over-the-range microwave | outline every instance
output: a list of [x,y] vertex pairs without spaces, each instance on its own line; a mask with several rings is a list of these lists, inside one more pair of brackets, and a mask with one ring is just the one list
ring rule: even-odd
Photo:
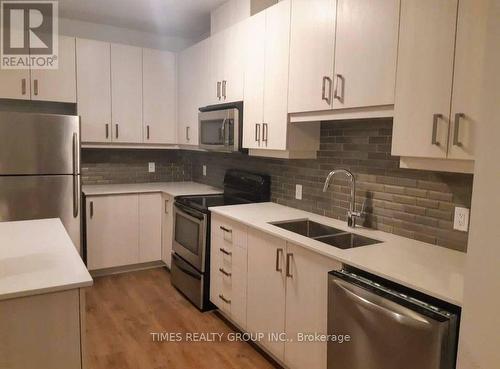
[[207,106],[199,109],[199,144],[200,148],[212,151],[229,152],[236,152],[247,153],[248,150],[243,149],[243,102],[238,102]]

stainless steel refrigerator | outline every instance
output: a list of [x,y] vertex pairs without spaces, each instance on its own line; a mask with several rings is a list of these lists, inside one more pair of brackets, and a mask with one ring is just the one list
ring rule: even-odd
[[78,116],[5,112],[0,112],[0,221],[11,221],[50,218],[60,218],[79,252],[81,243],[81,217],[80,152],[80,121]]

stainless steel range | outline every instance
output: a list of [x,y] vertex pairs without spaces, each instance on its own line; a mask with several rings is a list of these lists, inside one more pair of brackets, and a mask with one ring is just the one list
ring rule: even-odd
[[224,193],[220,195],[176,196],[174,206],[174,237],[171,270],[171,282],[178,289],[195,305],[201,310],[207,310],[212,307],[209,301],[210,249],[210,214],[209,207],[261,202],[266,202],[270,200],[270,176],[258,174],[237,170],[228,170],[225,175],[224,184]]

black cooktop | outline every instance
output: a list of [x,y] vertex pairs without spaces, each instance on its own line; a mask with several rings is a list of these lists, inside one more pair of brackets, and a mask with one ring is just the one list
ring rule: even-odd
[[242,204],[249,203],[249,201],[242,199],[221,194],[219,195],[207,195],[185,196],[180,196],[175,198],[176,202],[186,206],[203,212],[207,212],[209,207]]

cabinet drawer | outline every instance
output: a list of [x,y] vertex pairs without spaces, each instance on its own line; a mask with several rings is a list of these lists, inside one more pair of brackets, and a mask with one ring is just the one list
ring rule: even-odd
[[214,215],[212,217],[212,224],[211,228],[212,232],[212,236],[219,237],[223,240],[228,244],[237,244],[245,247],[247,242],[246,231],[247,233],[246,226],[233,221],[226,218]]

